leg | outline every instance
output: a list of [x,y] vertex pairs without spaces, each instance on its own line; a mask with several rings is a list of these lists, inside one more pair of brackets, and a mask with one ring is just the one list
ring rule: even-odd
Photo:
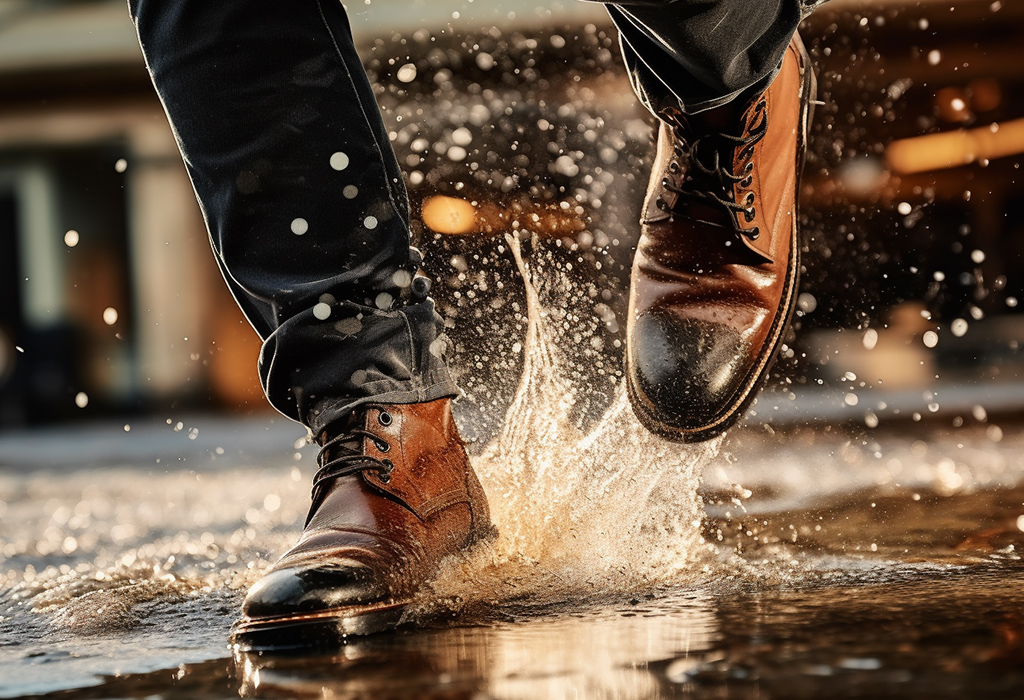
[[344,11],[337,0],[202,2],[194,0],[131,0],[130,5],[151,73],[172,125],[208,225],[218,263],[236,299],[264,342],[259,372],[269,401],[284,414],[307,425],[315,435],[365,401],[420,402],[458,394],[440,355],[440,320],[427,296],[426,279],[413,283],[419,255],[409,247],[407,200],[401,173],[354,47]]
[[619,29],[623,51],[636,92],[660,120],[658,149],[641,221],[641,235],[632,271],[626,357],[627,388],[637,416],[651,430],[672,440],[697,441],[717,436],[741,418],[768,376],[793,309],[799,266],[797,195],[814,77],[795,29],[807,6],[798,0],[637,0],[610,4],[608,10]]
[[310,512],[302,538],[248,594],[238,630],[244,641],[284,643],[288,630],[299,630],[299,643],[310,643],[309,634],[367,633],[394,624],[412,595],[443,558],[488,532],[488,507],[452,419],[449,397],[457,392],[442,359],[445,344],[425,279],[415,277],[420,255],[409,247],[407,200],[400,171],[353,43],[344,10],[338,0],[129,0],[149,69],[173,128],[206,219],[219,265],[237,301],[265,342],[259,372],[269,400],[279,410],[309,427],[322,446]]
[[783,56],[800,20],[823,0],[624,0],[584,0],[604,2],[619,33],[623,56],[636,92],[647,107],[656,114],[665,108],[674,107],[692,114],[730,102],[745,92],[763,92],[778,72]]

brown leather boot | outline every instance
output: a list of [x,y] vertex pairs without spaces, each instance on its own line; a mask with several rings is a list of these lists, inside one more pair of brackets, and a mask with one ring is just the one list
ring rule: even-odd
[[485,495],[472,469],[451,413],[450,398],[427,403],[403,405],[363,405],[336,434],[321,436],[320,468],[314,477],[313,500],[302,537],[248,593],[243,604],[243,617],[233,629],[234,641],[244,648],[299,646],[336,642],[345,635],[372,633],[397,626],[415,591],[435,572],[440,561],[493,531]]
[[814,84],[808,57],[797,35],[786,52],[780,72],[765,92],[741,105],[731,105],[695,115],[668,112],[661,123],[657,155],[641,222],[641,235],[633,266],[627,332],[626,370],[628,391],[636,414],[649,430],[669,439],[688,442],[710,439],[726,430],[741,417],[767,376],[793,308],[799,265],[797,194]]

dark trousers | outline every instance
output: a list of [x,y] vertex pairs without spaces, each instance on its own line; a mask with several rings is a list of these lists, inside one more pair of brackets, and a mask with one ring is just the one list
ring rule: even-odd
[[[402,176],[367,79],[354,48],[346,13],[337,0],[128,0],[150,72],[167,113],[204,215],[218,263],[230,290],[264,342],[259,361],[260,378],[271,405],[317,433],[365,401],[412,404],[459,393],[445,365],[442,323],[423,285],[413,281],[419,255],[410,246],[407,197]],[[617,28],[634,89],[652,112],[674,104],[692,112],[710,108],[768,85],[807,4],[799,0],[627,0],[606,5]]]

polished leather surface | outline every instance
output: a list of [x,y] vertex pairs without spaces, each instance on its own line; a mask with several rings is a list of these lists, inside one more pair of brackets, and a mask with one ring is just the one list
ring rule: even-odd
[[441,558],[456,553],[492,530],[485,495],[472,469],[452,416],[449,398],[427,403],[367,407],[361,427],[375,436],[362,439],[362,454],[393,463],[389,479],[372,470],[334,479],[313,504],[314,511],[298,543],[277,562],[271,571],[251,588],[242,606],[246,618],[276,618],[348,608],[357,616],[358,607],[407,598],[434,572]]
[[630,396],[638,416],[649,429],[670,439],[689,441],[707,439],[724,431],[740,417],[761,383],[779,346],[792,307],[798,266],[797,225],[797,188],[810,88],[806,54],[797,36],[786,53],[780,73],[769,88],[744,106],[741,121],[730,129],[738,137],[749,136],[767,119],[767,132],[749,148],[738,147],[731,149],[731,171],[744,177],[723,191],[733,203],[753,206],[753,217],[679,199],[677,192],[692,165],[672,149],[713,129],[696,116],[679,115],[681,125],[693,130],[688,134],[661,122],[658,150],[641,222],[642,230],[633,266],[627,332],[627,374]]

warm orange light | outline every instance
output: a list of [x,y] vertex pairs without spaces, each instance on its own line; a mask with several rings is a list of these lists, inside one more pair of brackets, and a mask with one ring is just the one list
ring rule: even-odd
[[441,195],[436,195],[424,201],[422,208],[422,220],[426,226],[437,233],[453,235],[464,235],[478,230],[477,224],[476,209],[471,203],[465,200]]
[[900,174],[918,173],[961,166],[980,160],[989,160],[1024,153],[1024,118],[967,130],[960,130],[905,139],[893,142],[886,150],[886,159],[891,170]]

